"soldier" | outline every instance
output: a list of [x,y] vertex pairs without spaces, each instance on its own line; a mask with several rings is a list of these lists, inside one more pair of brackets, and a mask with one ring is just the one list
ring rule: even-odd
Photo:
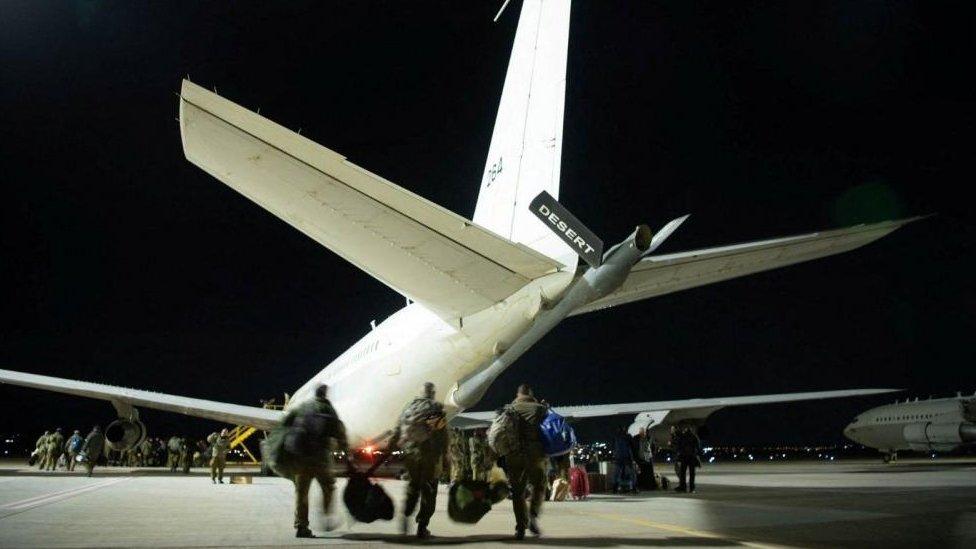
[[190,440],[185,437],[181,439],[181,444],[179,452],[179,466],[184,474],[189,474],[192,463],[192,449]]
[[149,466],[152,463],[153,445],[151,441],[148,437],[142,441],[139,446],[139,459],[138,466],[143,467]]
[[490,451],[483,431],[475,431],[472,435],[469,440],[470,467],[473,479],[479,481],[488,481],[490,476],[491,466]]
[[472,472],[471,463],[468,450],[468,444],[463,431],[455,428],[451,430],[449,447],[448,449],[450,464],[450,481],[453,482],[472,478]]
[[[513,506],[516,520],[516,531],[515,538],[519,540],[524,539],[526,527],[536,536],[542,535],[537,522],[545,494],[546,484],[545,480],[546,458],[539,436],[539,426],[547,413],[546,406],[537,401],[530,386],[522,383],[518,388],[516,398],[510,405],[519,418],[519,450],[505,456],[507,474],[511,485]],[[527,485],[531,485],[531,500],[527,510],[524,496]]]
[[431,534],[427,527],[435,509],[437,490],[437,482],[449,442],[443,406],[434,400],[435,388],[433,383],[426,382],[423,387],[422,396],[414,399],[405,407],[393,432],[390,442],[391,450],[398,448],[402,449],[408,476],[408,482],[406,488],[406,498],[401,525],[401,533],[407,534],[409,518],[413,513],[419,500],[420,508],[416,518],[417,526],[416,536],[420,539],[429,538]]
[[211,452],[210,467],[212,483],[223,483],[223,474],[226,463],[226,455],[229,449],[230,442],[227,429],[225,428],[218,434],[213,432],[207,439],[211,446]]
[[96,425],[86,438],[83,445],[83,451],[86,456],[86,462],[87,476],[91,477],[92,473],[97,461],[101,457],[105,444],[105,438],[101,431],[99,426]]
[[67,441],[64,446],[65,451],[67,455],[66,459],[67,459],[66,467],[68,471],[73,471],[75,467],[77,455],[82,451],[84,443],[84,439],[80,434],[80,430],[75,430],[72,435]]
[[57,462],[61,455],[64,441],[60,426],[49,437],[47,443],[47,449],[45,455],[47,461],[46,470],[54,471],[56,468]]
[[675,491],[683,492],[687,491],[693,493],[695,492],[695,484],[696,468],[702,466],[699,455],[700,451],[700,440],[691,427],[687,427],[678,434],[676,449],[680,465],[679,478],[679,485]]
[[289,412],[281,423],[288,428],[299,422],[307,432],[326,432],[334,442],[332,446],[327,439],[320,449],[316,443],[324,441],[309,441],[314,450],[312,454],[300,456],[301,462],[296,465],[297,471],[292,479],[295,486],[296,503],[294,524],[297,538],[313,538],[309,525],[308,493],[313,479],[317,481],[322,490],[324,511],[326,515],[326,527],[329,531],[335,528],[331,513],[334,478],[331,468],[331,457],[334,450],[341,450],[345,456],[349,455],[344,426],[327,397],[328,385],[322,384],[317,387],[314,398]]
[[168,441],[166,446],[167,450],[167,466],[169,467],[170,471],[175,473],[179,463],[179,457],[182,439],[174,434]]
[[46,461],[47,443],[51,433],[46,430],[36,442],[34,454],[36,457],[36,462],[39,469],[43,471]]

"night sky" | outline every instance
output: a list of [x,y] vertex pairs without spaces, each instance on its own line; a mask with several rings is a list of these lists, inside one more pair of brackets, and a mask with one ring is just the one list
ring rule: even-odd
[[[293,390],[404,303],[400,296],[184,160],[176,117],[180,79],[190,79],[346,155],[350,160],[468,218],[472,215],[519,11],[516,0],[497,24],[491,18],[502,2],[47,2],[0,2],[0,182],[2,189],[0,367],[246,404]],[[610,244],[643,222],[655,227],[686,212],[692,216],[659,252],[664,253],[919,214],[938,213],[856,252],[569,319],[517,362],[491,388],[482,407],[508,400],[516,383],[527,381],[552,403],[583,404],[881,386],[906,388],[913,397],[974,391],[976,292],[972,283],[976,236],[971,211],[974,105],[972,74],[974,19],[970,2],[576,2],[572,14],[560,200]],[[836,442],[847,420],[864,408],[894,399],[889,397],[721,411],[711,420],[707,443]],[[57,425],[86,429],[115,417],[109,403],[2,385],[0,393],[0,432],[30,433]],[[215,423],[144,410],[151,434],[206,433]],[[629,419],[585,421],[578,430],[588,440]]]

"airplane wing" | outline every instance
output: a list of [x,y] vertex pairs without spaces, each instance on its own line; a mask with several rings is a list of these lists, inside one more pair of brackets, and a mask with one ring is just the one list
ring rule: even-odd
[[860,247],[884,236],[904,225],[921,218],[916,217],[901,220],[862,225],[847,228],[664,255],[650,256],[639,261],[632,269],[628,277],[619,289],[574,311],[573,315],[585,313],[772,269],[844,252]]
[[223,422],[233,425],[249,425],[264,430],[269,430],[279,423],[284,414],[282,411],[179,396],[108,385],[0,369],[0,383],[29,387],[135,406],[160,410]]
[[[690,417],[697,413],[704,413],[704,417],[723,407],[779,403],[882,394],[899,391],[899,389],[873,388],[871,389],[857,389],[761,395],[678,400],[594,405],[568,406],[553,406],[552,409],[566,418],[577,419],[660,411],[684,411]],[[482,412],[464,412],[458,415],[463,420],[491,421],[497,414],[493,410]]]
[[184,79],[180,95],[180,126],[184,151],[188,160],[289,224],[390,287],[445,318],[456,318],[484,309],[508,297],[531,280],[561,268],[561,264],[521,244],[511,242],[346,160],[343,156],[270,121]]

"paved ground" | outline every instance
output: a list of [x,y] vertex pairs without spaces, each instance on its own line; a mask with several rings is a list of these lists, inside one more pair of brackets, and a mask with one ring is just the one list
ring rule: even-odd
[[[889,467],[876,462],[829,462],[714,464],[702,471],[698,494],[653,493],[632,497],[601,495],[584,502],[547,503],[543,512],[543,538],[526,541],[523,545],[616,547],[621,546],[905,546],[976,547],[976,460],[903,461]],[[291,527],[292,487],[286,480],[253,476],[253,484],[212,485],[202,471],[188,476],[153,470],[101,469],[94,478],[58,473],[44,473],[0,464],[0,547],[50,547],[193,546],[226,547],[340,544],[379,545],[408,542],[396,534],[395,522],[349,525],[325,537],[312,540],[295,540]],[[440,508],[430,525],[436,537],[426,544],[508,544],[513,525],[509,505],[499,505],[476,526],[453,524]],[[387,479],[383,483],[398,500],[403,484]]]

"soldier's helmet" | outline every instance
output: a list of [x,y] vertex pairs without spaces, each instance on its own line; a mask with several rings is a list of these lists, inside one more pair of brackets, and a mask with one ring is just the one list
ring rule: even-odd
[[328,385],[323,383],[319,385],[316,389],[315,394],[315,398],[322,400],[324,400],[327,398],[328,390]]
[[429,398],[434,398],[435,394],[435,385],[431,382],[424,382],[423,389],[423,393],[424,397]]

